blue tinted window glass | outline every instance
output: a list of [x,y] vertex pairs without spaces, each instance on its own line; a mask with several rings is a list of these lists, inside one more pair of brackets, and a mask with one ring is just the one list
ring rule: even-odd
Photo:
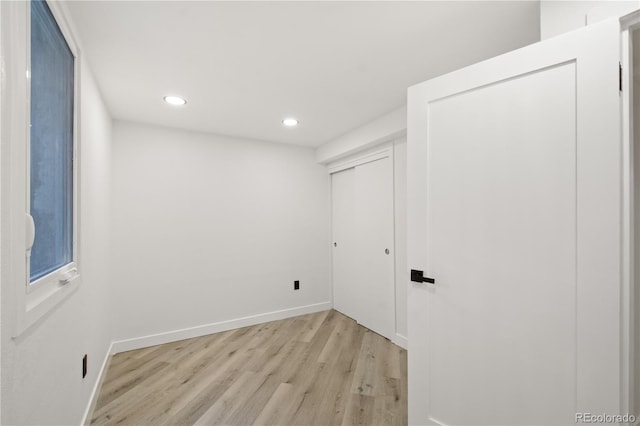
[[30,282],[35,280],[71,262],[73,257],[73,138],[74,58],[46,2],[42,1],[31,1],[31,59],[30,164],[30,213],[34,219],[36,232],[30,260]]

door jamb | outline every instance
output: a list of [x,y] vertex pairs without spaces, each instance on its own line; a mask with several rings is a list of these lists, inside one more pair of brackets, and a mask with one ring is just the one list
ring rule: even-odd
[[354,156],[352,156],[345,160],[340,160],[336,162],[329,164],[327,168],[329,174],[331,174],[344,170],[368,163],[388,157],[390,157],[393,161],[393,146],[394,142],[392,142],[381,148],[377,147],[376,149],[359,153]]
[[634,127],[633,52],[633,31],[640,31],[640,10],[620,18],[621,30],[620,49],[622,90],[620,94],[622,154],[622,257],[621,320],[621,353],[623,357],[621,361],[621,402],[620,413],[640,415],[640,402],[636,401],[636,393],[640,387],[638,371],[640,365],[637,333],[640,329],[640,322],[636,310],[640,308],[637,304],[637,295],[640,290],[640,273],[637,269],[636,239],[640,238],[637,234],[635,217],[639,212],[635,211],[636,195],[637,189],[635,188],[636,174],[640,172],[640,164],[636,164],[634,151],[640,148],[640,141],[634,141]]

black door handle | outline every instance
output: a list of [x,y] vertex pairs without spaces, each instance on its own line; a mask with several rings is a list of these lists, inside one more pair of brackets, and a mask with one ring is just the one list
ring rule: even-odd
[[411,281],[420,283],[425,282],[433,284],[435,284],[435,279],[431,278],[425,277],[423,271],[419,270],[413,270],[412,268],[411,273]]

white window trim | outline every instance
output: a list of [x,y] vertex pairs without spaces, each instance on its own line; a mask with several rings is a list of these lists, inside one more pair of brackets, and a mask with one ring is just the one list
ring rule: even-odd
[[3,123],[12,123],[2,128],[2,203],[6,208],[2,223],[2,259],[3,279],[9,279],[13,292],[11,306],[15,311],[12,337],[17,337],[38,322],[75,291],[81,285],[80,269],[80,183],[79,179],[80,91],[80,59],[79,50],[60,5],[53,1],[46,1],[74,57],[73,200],[73,261],[30,284],[27,251],[33,239],[32,221],[27,213],[29,205],[29,150],[30,94],[29,90],[30,24],[30,2],[2,2],[2,16],[3,40],[13,40],[2,45],[2,62],[6,79],[2,96]]

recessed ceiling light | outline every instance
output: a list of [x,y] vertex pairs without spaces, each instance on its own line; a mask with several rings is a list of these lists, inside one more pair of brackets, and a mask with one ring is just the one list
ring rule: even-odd
[[164,101],[168,103],[168,104],[180,106],[180,105],[184,105],[186,104],[186,100],[180,97],[176,96],[164,96]]
[[299,123],[299,121],[297,119],[293,118],[285,118],[282,122],[282,124],[288,127],[293,127],[298,125]]

